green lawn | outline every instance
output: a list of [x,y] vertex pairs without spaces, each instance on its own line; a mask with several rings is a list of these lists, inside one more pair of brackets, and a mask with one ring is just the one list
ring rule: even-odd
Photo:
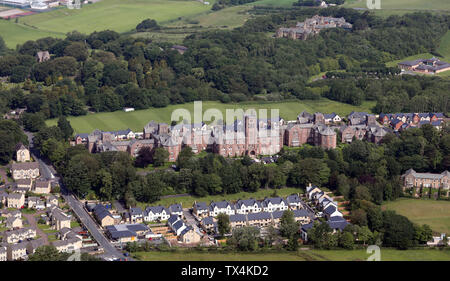
[[[139,260],[152,261],[243,261],[365,261],[371,255],[366,253],[366,250],[300,250],[295,253],[286,252],[278,253],[230,253],[186,252],[182,250],[173,253],[169,252],[139,252],[134,254]],[[409,250],[381,249],[381,261],[450,261],[450,250],[437,250],[433,249],[415,250]]]
[[[75,133],[89,133],[96,129],[109,131],[129,128],[137,132],[141,132],[145,124],[152,120],[170,123],[172,111],[179,108],[184,108],[193,113],[193,103],[178,105],[170,105],[164,108],[153,108],[131,112],[116,111],[116,112],[90,114],[85,116],[75,117],[69,117],[68,119],[74,129]],[[347,115],[352,111],[362,111],[371,112],[371,108],[375,105],[375,102],[365,102],[360,106],[354,106],[325,99],[318,100],[295,101],[285,102],[263,103],[249,103],[225,104],[218,102],[203,102],[203,111],[210,108],[216,108],[220,110],[225,117],[226,109],[231,109],[242,108],[245,110],[250,108],[259,109],[268,109],[268,114],[270,114],[270,109],[279,109],[280,116],[286,120],[295,120],[298,114],[305,110],[312,113],[317,112],[329,113],[335,112],[341,115]],[[56,119],[46,120],[46,122],[49,126],[58,124]]]
[[48,37],[48,36],[61,38],[65,35],[61,33],[50,32],[44,31],[34,28],[15,23],[14,20],[6,20],[0,19],[0,35],[4,40],[6,44],[9,48],[15,49],[17,44],[21,44],[28,40],[36,40],[40,38]]
[[433,231],[439,233],[450,233],[450,201],[439,201],[423,199],[400,199],[395,201],[386,203],[382,207],[383,209],[394,210],[399,214],[406,216],[413,222],[421,225],[426,224],[430,225]]
[[[181,203],[183,207],[188,208],[192,208],[194,201],[201,202],[199,201],[205,202],[208,204],[212,201],[219,201],[226,200],[235,201],[239,199],[247,199],[251,198],[258,199],[263,199],[272,195],[274,191],[273,189],[261,189],[256,192],[252,193],[248,192],[240,192],[235,194],[221,195],[211,195],[204,197],[185,196],[181,197],[165,198],[158,201],[150,204],[142,203],[137,203],[140,207],[144,208],[149,205],[155,206],[157,205],[168,206],[172,204]],[[285,196],[290,195],[294,193],[303,193],[303,190],[298,188],[284,188],[276,190],[278,196]]]

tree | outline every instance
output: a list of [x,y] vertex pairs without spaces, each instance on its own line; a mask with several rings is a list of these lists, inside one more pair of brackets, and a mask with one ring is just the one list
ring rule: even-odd
[[354,239],[353,235],[349,232],[343,232],[339,234],[339,246],[346,249],[353,249],[354,247]]
[[304,187],[311,183],[317,185],[321,185],[328,182],[330,174],[330,169],[322,159],[307,158],[298,162],[292,169],[289,176],[291,183],[297,186]]
[[314,245],[316,247],[320,249],[328,249],[332,248],[336,246],[338,242],[335,235],[333,235],[332,230],[328,224],[323,222],[321,223],[315,222],[313,227],[308,231],[308,235],[309,239]]
[[300,226],[298,222],[295,221],[294,213],[290,210],[285,210],[287,211],[284,211],[282,216],[280,219],[280,232],[283,237],[291,238],[297,234]]
[[406,249],[412,246],[414,241],[415,235],[415,230],[413,224],[405,217],[397,214],[393,211],[383,211],[383,218],[384,221],[383,225],[384,233],[383,240],[383,244],[389,246],[393,247],[397,247],[401,249]]
[[363,242],[363,245],[366,245],[366,242],[372,240],[373,236],[372,232],[370,230],[367,226],[363,226],[358,229],[358,233],[357,234],[358,240]]
[[260,229],[256,227],[244,227],[240,228],[235,228],[232,233],[232,236],[227,240],[227,244],[241,251],[253,251],[257,249],[259,240]]
[[67,119],[66,116],[60,116],[57,123],[58,127],[61,131],[64,138],[66,140],[72,137],[74,131],[70,123]]
[[366,226],[367,224],[367,216],[366,212],[362,209],[356,209],[351,212],[351,222],[354,224],[361,226]]
[[189,146],[185,146],[180,152],[178,156],[176,164],[178,169],[181,169],[187,167],[190,160],[194,155],[193,151],[192,153],[192,148]]
[[148,166],[149,164],[153,162],[153,153],[151,148],[149,147],[142,147],[138,152],[138,156],[136,157],[135,164],[138,167],[144,168]]
[[88,50],[85,44],[81,42],[73,42],[73,43],[67,46],[64,50],[64,55],[73,57],[78,61],[85,61],[88,57],[89,55]]
[[46,126],[44,118],[41,113],[25,113],[23,114],[22,115],[21,120],[24,126],[25,130],[32,132],[36,132],[45,127]]
[[155,167],[162,166],[163,166],[168,159],[169,157],[169,153],[166,149],[159,147],[160,148],[156,148],[153,154],[153,163]]
[[223,237],[225,234],[229,233],[231,228],[230,226],[230,222],[229,217],[227,214],[221,213],[217,216],[217,226],[219,234]]
[[68,255],[66,254],[60,253],[54,246],[50,245],[39,246],[35,251],[35,253],[30,255],[28,259],[30,261],[67,261]]
[[429,225],[425,224],[421,226],[417,225],[414,226],[415,230],[415,238],[418,242],[420,244],[425,244],[433,239],[433,234],[432,230]]

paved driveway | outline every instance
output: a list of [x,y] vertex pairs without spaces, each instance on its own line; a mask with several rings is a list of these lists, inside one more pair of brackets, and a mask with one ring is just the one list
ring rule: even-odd
[[33,214],[22,214],[27,220],[30,225],[30,227],[36,229],[37,234],[44,240],[44,244],[47,245],[49,245],[49,243],[47,235],[43,230],[38,227],[35,216],[44,213],[44,211],[39,211]]

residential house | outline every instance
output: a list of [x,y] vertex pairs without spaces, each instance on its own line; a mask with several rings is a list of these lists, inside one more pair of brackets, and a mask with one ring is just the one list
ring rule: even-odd
[[36,54],[36,58],[39,63],[40,63],[50,60],[50,55],[48,51],[38,51]]
[[285,211],[275,211],[271,213],[273,221],[273,223],[275,227],[279,227],[280,225],[281,217],[283,216],[284,212]]
[[259,213],[251,213],[247,214],[247,221],[249,226],[264,227],[269,226],[272,222],[272,217],[271,213],[267,212],[261,212]]
[[26,242],[25,241],[26,245],[27,253],[30,254],[34,254],[37,248],[42,246],[45,245],[45,242],[43,238],[38,238],[40,239],[33,240]]
[[135,223],[142,223],[143,221],[143,217],[144,217],[142,209],[138,207],[134,207],[136,208],[130,208],[130,222]]
[[304,242],[307,242],[308,240],[308,233],[309,229],[311,229],[314,225],[313,221],[312,223],[311,221],[309,224],[305,224],[301,226],[300,231],[301,237]]
[[299,222],[302,224],[307,224],[311,222],[314,217],[314,215],[306,210],[304,209],[296,209],[298,210],[293,210],[294,216],[295,221]]
[[303,208],[302,201],[298,195],[299,194],[293,194],[286,197],[286,201],[288,205],[291,210],[295,210]]
[[235,205],[236,213],[238,214],[257,213],[262,211],[263,209],[261,204],[262,203],[254,199],[247,199],[245,200],[238,200],[236,204]]
[[102,227],[105,227],[110,225],[114,225],[115,221],[111,213],[107,210],[105,206],[101,204],[98,204],[94,207],[93,212],[94,216],[98,222]]
[[57,208],[53,208],[51,212],[51,222],[54,227],[56,230],[60,230],[63,228],[71,228],[71,216],[70,216],[66,214],[61,210]]
[[39,177],[40,173],[39,167],[39,163],[37,162],[25,162],[23,163],[15,163],[11,164],[11,173],[13,177],[14,180],[29,178],[34,179]]
[[19,143],[16,149],[16,158],[17,162],[25,162],[30,161],[30,152],[23,144]]
[[230,224],[231,228],[238,228],[243,227],[247,225],[247,216],[243,214],[238,214],[240,213],[233,215],[229,216]]
[[328,114],[324,114],[325,122],[326,124],[333,123],[338,123],[342,121],[342,118],[340,116],[333,112],[334,113]]
[[170,213],[168,209],[162,206],[150,206],[145,209],[144,216],[144,221],[150,222],[151,221],[164,221],[170,218]]
[[262,204],[264,212],[283,211],[288,209],[288,204],[284,198],[279,197],[275,197],[273,198],[265,198]]
[[82,248],[82,240],[78,238],[69,238],[71,239],[63,240],[59,240],[51,242],[54,247],[60,252],[67,253],[71,253]]
[[7,248],[7,260],[10,261],[20,260],[26,258],[27,256],[27,251],[26,244],[28,243],[23,242],[21,243],[8,245]]
[[[213,217],[206,217],[201,220],[201,226],[203,227],[205,231],[211,231],[216,232],[217,224],[217,222],[215,222]],[[230,217],[231,219],[231,216]]]
[[16,182],[16,186],[19,188],[26,188],[27,191],[31,191],[32,187],[32,180],[29,178],[25,179],[18,179]]
[[6,219],[6,227],[9,229],[14,229],[21,228],[23,227],[22,220],[21,218],[12,216]]
[[201,241],[201,239],[202,235],[199,232],[195,231],[193,227],[191,226],[187,226],[180,234],[180,240],[184,243],[197,243]]
[[337,232],[338,231],[343,231],[348,224],[349,226],[349,223],[341,216],[333,216],[335,217],[330,217],[328,221],[327,222],[330,227],[333,231],[333,233]]
[[194,202],[193,209],[193,213],[199,218],[203,218],[208,216],[209,215],[209,211],[207,206],[205,202]]
[[50,181],[41,178],[41,179],[36,180],[35,184],[35,188],[34,193],[39,194],[50,194],[51,190],[51,185]]
[[46,203],[46,207],[56,206],[56,207],[58,206],[59,202],[57,197],[53,195],[49,195],[47,198]]
[[211,202],[211,203],[209,207],[209,216],[217,217],[221,212],[222,213],[229,215],[234,215],[235,213],[234,205],[225,200],[224,201],[214,202],[215,201]]
[[168,207],[170,208],[168,208],[171,215],[177,215],[181,218],[183,218],[183,209],[181,204],[173,204]]
[[326,207],[323,211],[324,215],[329,219],[329,218],[337,216],[342,217],[343,217],[342,213],[338,211],[337,207],[334,205],[330,204],[330,205]]
[[176,236],[179,236],[184,229],[186,229],[187,226],[185,225],[184,221],[180,219],[177,215],[173,215],[169,217],[168,222],[167,222],[170,228],[175,232]]
[[412,169],[408,169],[402,176],[403,184],[404,188],[411,188],[413,187],[418,188],[422,187],[427,188],[433,188],[437,189],[441,188],[444,190],[450,190],[450,171],[445,171],[439,174],[431,173],[419,173]]
[[25,195],[22,193],[11,193],[7,195],[7,207],[10,208],[15,208],[19,209],[23,207],[25,204]]
[[43,201],[39,197],[31,196],[27,198],[27,204],[28,208],[32,209],[41,210],[45,209],[46,206],[45,205]]
[[0,247],[0,261],[7,261],[7,247],[1,246]]
[[35,238],[36,236],[36,229],[31,228],[27,227],[28,228],[23,228],[15,230],[12,230],[4,232],[3,239],[8,243],[18,243],[19,241],[23,241],[29,238]]

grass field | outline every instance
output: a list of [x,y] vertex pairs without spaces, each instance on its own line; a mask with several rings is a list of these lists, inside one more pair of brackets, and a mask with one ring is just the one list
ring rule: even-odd
[[[450,11],[450,1],[446,0],[381,0],[381,9],[394,10],[410,11],[415,10],[433,10],[446,11],[444,10]],[[344,7],[357,8],[367,8],[367,0],[346,0]]]
[[9,20],[11,21],[0,19],[0,35],[4,40],[6,44],[9,48],[15,49],[16,45],[21,44],[28,40],[36,40],[40,38],[49,37],[47,36],[62,38],[65,36],[62,34],[51,32],[41,31],[41,30],[14,23],[14,20]]
[[421,225],[426,224],[430,225],[433,231],[437,233],[450,233],[450,201],[439,201],[423,199],[400,199],[395,201],[384,204],[382,208],[386,210],[393,210],[402,215],[406,216],[413,222]]
[[[187,252],[181,251],[172,253],[170,252],[139,252],[134,254],[139,260],[152,261],[365,261],[371,255],[366,253],[366,250],[300,250],[295,253],[286,252],[278,253],[217,253]],[[381,261],[450,261],[450,250],[425,249],[423,250],[407,250],[381,249]]]
[[[247,192],[241,192],[233,194],[223,195],[211,195],[204,197],[184,196],[180,197],[164,198],[158,201],[151,204],[153,206],[161,205],[167,207],[172,204],[181,203],[183,207],[192,207],[195,201],[201,201],[206,202],[227,200],[232,201],[236,201],[240,199],[247,199],[251,198],[259,200],[259,199],[263,199],[266,197],[271,197],[274,191],[273,189],[261,189],[256,192],[251,193]],[[303,193],[303,190],[298,188],[282,188],[276,190],[278,196],[284,197],[296,193]],[[139,203],[138,205],[145,208],[148,204],[143,203]]]
[[[135,131],[142,131],[144,125],[152,120],[170,123],[172,111],[178,108],[184,108],[193,113],[193,103],[178,105],[170,105],[164,108],[153,108],[131,112],[118,111],[114,112],[90,114],[85,116],[73,117],[68,118],[76,133],[89,133],[96,129],[108,131],[130,128]],[[226,109],[233,109],[240,108],[247,109],[252,108],[257,109],[268,109],[268,114],[270,114],[270,109],[279,109],[280,116],[286,120],[295,120],[298,114],[305,110],[313,113],[318,111],[325,113],[335,112],[340,115],[346,115],[353,111],[370,111],[375,104],[374,102],[365,102],[360,106],[354,106],[325,99],[318,100],[296,101],[271,103],[251,103],[223,104],[219,102],[203,102],[203,111],[210,108],[216,108],[220,110],[225,117],[225,113]],[[56,119],[46,120],[47,125],[54,125],[58,122]]]

